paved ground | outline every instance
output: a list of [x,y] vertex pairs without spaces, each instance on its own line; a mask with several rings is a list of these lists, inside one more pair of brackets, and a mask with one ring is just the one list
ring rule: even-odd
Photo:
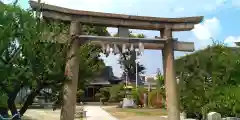
[[87,120],[118,120],[118,119],[114,117],[104,110],[99,106],[86,106],[86,111],[88,111],[87,114]]
[[[153,116],[145,115],[135,116],[132,114],[131,113],[127,114],[125,113],[126,111],[122,113],[121,112],[117,112],[121,115],[119,116],[120,115],[115,115],[117,116],[121,118],[121,119],[118,120],[167,120],[167,116],[160,116],[156,115],[155,117],[155,115]],[[109,111],[116,109],[116,106],[102,106],[102,108],[106,110],[109,109],[111,110]],[[111,113],[114,111],[110,112]],[[149,112],[151,112],[150,110]],[[112,109],[113,108],[115,109]]]
[[[29,109],[25,114],[25,118],[26,116],[27,120],[59,120],[60,118],[60,110],[51,111],[53,110],[51,109]],[[86,106],[84,107],[87,112],[87,118],[84,120],[119,120],[108,113],[99,106]],[[77,118],[76,120],[78,120]]]
[[[54,111],[51,109],[28,109],[24,116],[24,119],[22,120],[60,120],[60,110],[56,110]],[[87,112],[87,118],[83,120],[120,120],[118,119],[114,117],[104,110],[98,105],[91,106],[89,105],[90,106],[85,106],[84,108]],[[135,117],[130,116],[132,117],[127,117],[121,120],[167,120],[167,118],[165,118],[162,116],[133,116]],[[78,120],[80,119],[76,119],[74,120]],[[111,107],[113,106],[108,106]]]
[[167,120],[167,118],[160,116],[134,116],[132,117],[128,117],[121,120]]

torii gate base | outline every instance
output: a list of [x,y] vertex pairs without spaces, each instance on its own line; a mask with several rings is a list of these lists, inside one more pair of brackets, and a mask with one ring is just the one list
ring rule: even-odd
[[[161,34],[161,39],[166,38],[164,44],[160,45],[156,47],[157,42],[156,44],[150,43],[158,49],[162,49],[163,53],[163,65],[165,81],[167,109],[168,113],[168,120],[180,120],[179,100],[178,89],[175,75],[174,62],[174,50],[179,50],[180,48],[175,49],[174,42],[172,38],[172,31],[187,31],[193,29],[195,24],[197,24],[201,22],[203,18],[202,16],[197,17],[177,18],[158,18],[154,17],[134,16],[125,15],[117,14],[104,13],[85,11],[75,10],[44,4],[39,4],[34,1],[30,1],[30,6],[35,10],[41,6],[42,15],[44,19],[48,19],[64,21],[66,23],[70,23],[70,35],[77,36],[81,34],[81,24],[90,24],[101,25],[109,27],[122,27],[136,29],[155,30],[159,30]],[[67,61],[66,65],[65,74],[71,80],[65,83],[64,90],[64,103],[62,107],[61,116],[61,120],[74,120],[75,109],[76,99],[76,95],[78,79],[78,73],[79,63],[77,53],[81,44],[78,42],[81,42],[80,36],[77,40],[74,36],[73,42],[70,42],[72,46],[69,52],[68,56],[76,55]],[[181,45],[182,49],[186,49],[186,44]],[[153,46],[147,44],[150,50]]]

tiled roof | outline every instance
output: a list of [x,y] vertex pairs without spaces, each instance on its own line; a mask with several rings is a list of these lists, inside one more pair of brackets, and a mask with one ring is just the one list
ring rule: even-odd
[[113,82],[117,81],[121,81],[121,79],[117,77],[115,77],[112,71],[112,67],[108,66],[106,66],[99,75],[95,78],[94,79],[91,84],[92,85],[102,85],[100,84],[104,85],[107,84],[111,84]]

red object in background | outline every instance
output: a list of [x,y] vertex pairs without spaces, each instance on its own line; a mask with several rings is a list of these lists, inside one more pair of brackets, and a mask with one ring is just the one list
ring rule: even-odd
[[154,94],[150,100],[151,105],[152,103],[152,107],[154,104],[154,107],[161,108],[163,107],[163,103],[162,98],[163,98],[161,94],[159,93],[158,92],[158,96],[156,92],[155,95]]
[[[151,103],[150,107],[151,106],[158,108],[162,108],[163,106],[163,102],[162,99],[163,97],[159,92],[157,96],[157,93],[154,93],[156,94],[148,97],[151,97],[149,102]],[[139,99],[142,106],[144,103],[144,93],[141,93],[140,97],[141,98]]]

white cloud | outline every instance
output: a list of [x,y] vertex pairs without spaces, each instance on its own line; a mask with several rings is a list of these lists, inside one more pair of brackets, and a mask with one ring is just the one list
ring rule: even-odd
[[208,19],[206,19],[203,23],[195,25],[195,28],[192,30],[195,36],[200,40],[205,40],[215,36],[216,35],[220,32],[220,22],[215,16],[214,18]]
[[225,44],[229,46],[233,46],[231,47],[236,46],[235,42],[240,42],[240,36],[235,37],[233,36],[228,36],[224,41]]
[[214,39],[220,32],[221,30],[221,25],[219,20],[215,17],[214,17],[210,19],[206,19],[203,23],[195,25],[195,28],[192,30],[194,34],[199,41],[200,42],[198,42],[200,47],[204,47],[212,43],[211,37],[212,38]]
[[1,0],[2,2],[6,4],[13,3],[13,0]]

